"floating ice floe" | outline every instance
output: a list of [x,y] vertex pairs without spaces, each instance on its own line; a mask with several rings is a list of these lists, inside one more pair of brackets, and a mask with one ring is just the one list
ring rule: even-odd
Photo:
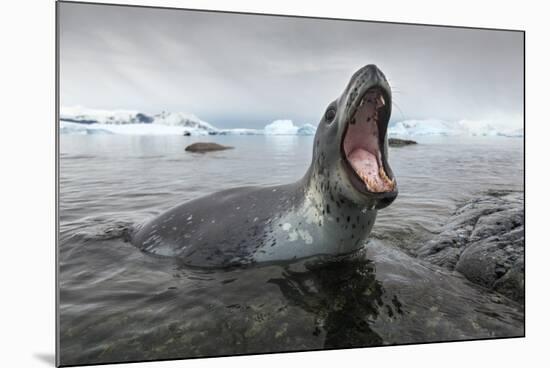
[[488,136],[523,137],[523,128],[514,129],[504,126],[499,126],[492,123],[481,121],[462,120],[454,122],[435,119],[428,119],[426,120],[409,120],[401,121],[390,124],[388,132],[389,137],[403,137],[442,136],[456,137],[457,136]]

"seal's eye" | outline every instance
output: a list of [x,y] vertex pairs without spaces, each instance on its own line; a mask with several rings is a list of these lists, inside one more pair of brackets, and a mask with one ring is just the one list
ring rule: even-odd
[[336,115],[336,111],[334,108],[330,108],[326,111],[325,115],[325,119],[327,123],[331,123],[335,117]]

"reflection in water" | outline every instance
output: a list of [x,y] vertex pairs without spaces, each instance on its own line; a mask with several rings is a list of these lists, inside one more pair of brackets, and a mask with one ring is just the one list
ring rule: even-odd
[[382,299],[383,289],[381,285],[375,278],[375,268],[373,263],[369,261],[337,260],[304,272],[297,272],[286,270],[281,278],[268,280],[269,282],[278,285],[282,293],[287,299],[289,303],[297,306],[315,316],[315,328],[312,334],[317,335],[324,331],[325,337],[323,347],[328,348],[367,346],[375,346],[383,344],[383,339],[369,327],[370,322],[376,319],[381,308],[387,308],[388,313],[402,313],[399,302],[395,297],[393,305],[385,305]]

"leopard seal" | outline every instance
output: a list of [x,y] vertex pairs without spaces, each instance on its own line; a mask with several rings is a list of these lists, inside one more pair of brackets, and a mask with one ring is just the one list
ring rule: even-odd
[[244,187],[225,190],[180,204],[132,230],[130,234],[130,242],[146,253],[162,256],[175,257],[187,266],[220,268],[270,262],[287,261],[316,256],[335,256],[352,252],[362,247],[374,224],[378,210],[388,206],[396,197],[398,192],[396,180],[388,162],[388,146],[386,134],[391,111],[392,93],[386,78],[376,65],[369,64],[354,73],[342,94],[327,106],[316,131],[311,164],[303,177],[294,183],[269,187]]

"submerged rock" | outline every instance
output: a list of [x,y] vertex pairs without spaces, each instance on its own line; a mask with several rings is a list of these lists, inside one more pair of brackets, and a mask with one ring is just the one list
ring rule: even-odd
[[496,291],[516,301],[524,302],[524,223],[523,192],[492,191],[481,197],[470,201],[457,209],[438,236],[417,251],[417,255],[433,263],[461,273],[470,281],[492,290]]
[[413,145],[417,144],[417,142],[412,140],[401,139],[397,138],[389,138],[388,141],[389,146],[394,147],[400,147],[409,145]]
[[231,149],[235,148],[231,146],[226,146],[215,143],[207,142],[198,142],[190,145],[185,148],[186,151],[193,152],[198,152],[200,153],[213,151],[217,151]]

